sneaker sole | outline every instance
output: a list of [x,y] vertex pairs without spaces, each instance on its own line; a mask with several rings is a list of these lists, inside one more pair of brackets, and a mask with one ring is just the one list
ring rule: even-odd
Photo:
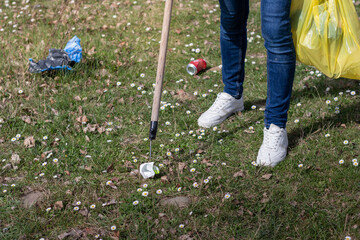
[[239,113],[237,112],[242,112],[244,110],[244,106],[242,109],[234,111],[235,112],[230,113],[227,115],[226,115],[214,123],[209,124],[203,123],[199,123],[199,122],[198,120],[198,124],[200,127],[209,128],[220,124],[228,118],[234,114]]

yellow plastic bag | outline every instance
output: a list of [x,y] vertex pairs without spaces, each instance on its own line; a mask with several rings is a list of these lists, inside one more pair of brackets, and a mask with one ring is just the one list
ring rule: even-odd
[[314,66],[319,70],[329,77],[336,78],[342,77],[356,79],[360,79],[360,26],[357,14],[353,4],[351,0],[293,0],[290,13],[293,38],[298,60],[305,64]]

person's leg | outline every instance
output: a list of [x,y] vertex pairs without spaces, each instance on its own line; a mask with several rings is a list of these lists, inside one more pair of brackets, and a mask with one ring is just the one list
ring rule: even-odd
[[272,123],[282,128],[286,128],[287,114],[289,108],[295,70],[296,56],[292,38],[290,18],[290,12],[291,0],[261,0],[261,15],[262,33],[267,51],[267,97],[265,115],[265,125],[268,129]]
[[257,162],[259,165],[274,166],[286,158],[288,142],[286,129],[287,115],[289,107],[295,71],[296,56],[292,39],[290,19],[290,12],[291,0],[262,0],[261,5],[261,13],[262,33],[267,51],[267,97],[265,114],[265,119],[264,138],[257,157]]
[[246,28],[249,11],[249,0],[219,0],[220,4],[221,12],[220,39],[222,63],[222,77],[224,85],[224,92],[238,99],[242,96],[244,76],[245,76],[244,66],[244,62],[247,46],[247,30]]
[[221,9],[220,43],[221,47],[222,65],[222,77],[224,85],[224,92],[219,93],[217,98],[211,107],[206,112],[202,114],[198,120],[198,125],[207,128],[219,124],[232,114],[243,110],[244,106],[242,97],[244,76],[244,61],[246,52],[247,42],[246,27],[249,10],[249,0],[219,0]]

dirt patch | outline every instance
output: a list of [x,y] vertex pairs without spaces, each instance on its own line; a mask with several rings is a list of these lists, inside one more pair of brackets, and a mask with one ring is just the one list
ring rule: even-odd
[[45,194],[43,192],[35,191],[27,194],[22,197],[21,200],[23,207],[28,208],[32,207],[34,205],[39,202],[44,198]]
[[159,204],[162,206],[173,206],[177,207],[182,208],[188,207],[191,203],[191,199],[188,197],[182,196],[178,196],[178,197],[162,199]]

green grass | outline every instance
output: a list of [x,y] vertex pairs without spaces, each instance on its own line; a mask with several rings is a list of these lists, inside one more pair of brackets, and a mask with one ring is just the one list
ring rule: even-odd
[[[215,130],[207,129],[201,139],[197,119],[211,104],[222,89],[221,72],[208,70],[195,77],[188,75],[185,69],[191,58],[205,58],[210,68],[221,65],[219,38],[220,11],[217,1],[174,1],[165,75],[163,101],[171,104],[161,111],[157,138],[153,143],[152,160],[163,165],[160,169],[162,178],[147,179],[129,174],[149,159],[149,126],[164,5],[163,1],[77,1],[58,1],[9,1],[9,8],[4,1],[0,3],[1,54],[0,66],[0,117],[2,121],[0,131],[0,239],[58,239],[59,235],[77,228],[84,238],[94,239],[98,233],[102,239],[247,239],[343,239],[347,236],[360,240],[360,193],[359,167],[353,166],[352,159],[359,158],[359,90],[359,81],[346,79],[334,79],[309,74],[316,69],[298,63],[296,73],[287,129],[290,143],[288,156],[285,161],[275,168],[260,168],[252,165],[262,141],[263,113],[266,97],[266,54],[261,36],[259,2],[251,3],[247,37],[255,37],[248,45],[246,69],[246,80],[244,84],[245,111],[227,120]],[[75,34],[80,38],[83,49],[83,60],[70,72],[58,72],[46,74],[29,74],[28,59],[32,58],[36,61],[46,58],[49,48],[62,48]],[[192,199],[191,205],[182,209],[159,206],[160,199],[176,196],[186,196]],[[29,209],[23,207],[22,197],[33,190],[45,193],[44,199]],[[2,169],[16,152],[22,160],[17,168]],[[24,145],[25,138],[34,136],[35,146],[29,148]],[[136,190],[146,184],[149,195],[146,199]],[[182,99],[176,95],[180,89],[195,97]],[[87,209],[88,213],[73,210],[75,201],[81,201],[80,210]],[[63,208],[55,210],[56,201],[62,201]],[[241,177],[232,177],[241,170],[245,174]],[[81,124],[81,116],[86,116],[87,124]],[[115,199],[118,204],[101,205]],[[106,185],[111,179],[116,189]],[[17,141],[10,141],[18,134],[22,135]],[[179,169],[179,162],[185,163],[185,169]],[[210,176],[214,177],[206,184],[202,182]],[[156,189],[162,189],[162,195],[156,194]],[[202,49],[198,55],[193,50],[197,48]],[[232,194],[228,200],[224,198],[226,193]],[[133,206],[134,200],[139,200],[139,205]],[[357,92],[353,97],[347,90]],[[335,113],[336,107],[340,108],[340,114]],[[339,164],[339,159],[344,159],[344,165]],[[96,204],[96,209],[90,209],[91,204]],[[198,188],[193,187],[194,182],[199,184]],[[328,106],[325,100],[332,100]],[[256,111],[250,108],[256,104]],[[59,163],[52,163],[55,157]],[[110,226],[117,226],[113,232]],[[27,116],[31,121],[22,120]]]

